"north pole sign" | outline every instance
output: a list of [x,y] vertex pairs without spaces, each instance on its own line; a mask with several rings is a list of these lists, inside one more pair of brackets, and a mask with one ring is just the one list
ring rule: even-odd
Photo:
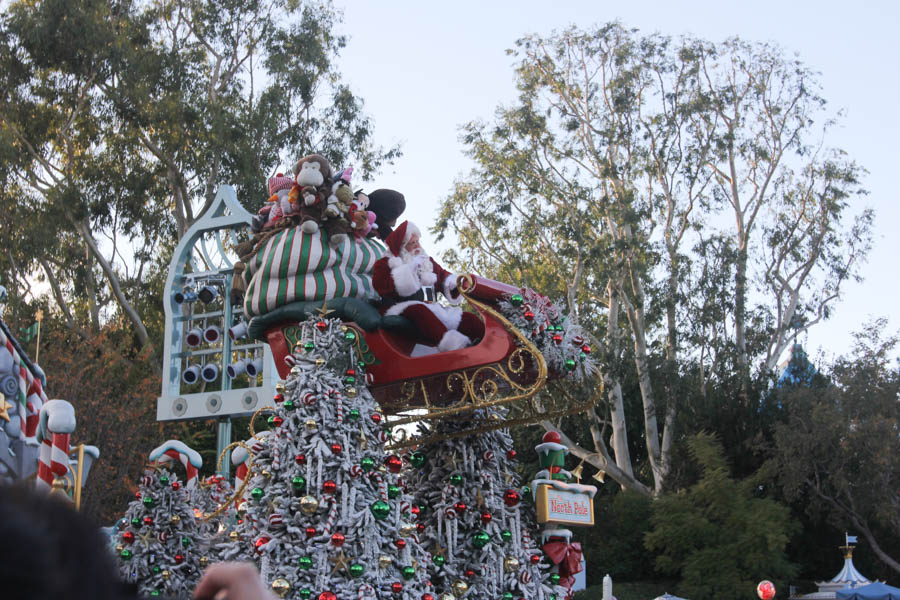
[[555,481],[556,485],[538,484],[536,491],[536,499],[537,519],[538,523],[555,523],[580,526],[594,526],[594,515],[592,499],[593,494],[576,488],[588,486],[577,486],[577,484],[561,484]]

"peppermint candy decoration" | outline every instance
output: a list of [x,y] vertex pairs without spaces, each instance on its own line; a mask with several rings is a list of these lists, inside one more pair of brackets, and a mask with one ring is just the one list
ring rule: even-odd
[[283,520],[283,515],[278,512],[273,512],[269,517],[269,522],[270,526],[276,529],[281,529],[285,528]]
[[483,460],[487,462],[490,462],[494,460],[494,452],[490,450],[488,450],[483,453]]
[[252,453],[257,454],[261,452],[265,447],[263,440],[259,439],[255,439],[251,446]]
[[311,393],[308,393],[303,396],[303,403],[308,406],[313,406],[316,402],[316,398],[315,394]]
[[573,345],[577,346],[581,346],[584,342],[584,337],[580,335],[577,335],[573,336],[572,341]]
[[380,441],[385,442],[391,441],[390,440],[390,435],[388,431],[384,430],[383,430],[379,432],[379,437]]
[[288,354],[284,359],[284,363],[289,367],[294,367],[296,364],[296,360],[292,354]]
[[457,514],[454,508],[447,508],[444,512],[444,516],[449,520],[453,520],[456,518]]
[[141,479],[141,484],[144,486],[149,486],[151,485],[153,481],[152,477],[148,474],[144,474]]
[[521,569],[519,579],[522,584],[526,584],[530,583],[532,579],[532,575],[528,569]]
[[160,542],[164,544],[168,541],[169,537],[169,532],[165,530],[163,530],[159,532],[157,537]]
[[363,471],[360,465],[352,465],[349,470],[351,477],[356,478],[362,475]]
[[[404,501],[400,503],[400,511],[401,513],[405,513],[410,511],[411,505],[408,501]],[[399,482],[398,480],[398,485],[403,485]]]

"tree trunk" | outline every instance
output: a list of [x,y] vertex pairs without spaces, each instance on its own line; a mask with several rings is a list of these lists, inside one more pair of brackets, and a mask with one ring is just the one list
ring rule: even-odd
[[746,320],[747,268],[748,252],[747,245],[748,241],[741,231],[740,233],[735,278],[735,341],[737,348],[737,360],[741,382],[740,389],[740,396],[745,406],[749,406],[750,369],[746,343]]
[[[624,473],[633,478],[633,471],[628,444],[626,420],[621,384],[619,378],[605,373],[605,382],[608,388],[608,395],[612,433],[611,444],[616,464]],[[618,356],[619,327],[618,321],[620,305],[615,293],[610,292],[609,311],[606,343],[608,347],[609,355]]]
[[51,268],[50,264],[43,258],[38,258],[39,261],[45,273],[49,283],[55,300],[63,313],[66,323],[67,328],[71,330],[75,330],[75,322],[67,303],[64,298],[61,288],[57,279]]

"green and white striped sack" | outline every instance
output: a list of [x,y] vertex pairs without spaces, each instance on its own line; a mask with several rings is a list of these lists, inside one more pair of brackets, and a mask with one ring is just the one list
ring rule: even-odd
[[319,232],[308,234],[293,226],[271,237],[248,263],[243,275],[247,284],[244,305],[246,318],[262,315],[278,307],[297,301],[323,300],[339,297],[373,298],[377,296],[372,285],[372,269],[376,261],[387,252],[378,241],[369,238],[359,239],[351,236],[335,247],[331,247]]

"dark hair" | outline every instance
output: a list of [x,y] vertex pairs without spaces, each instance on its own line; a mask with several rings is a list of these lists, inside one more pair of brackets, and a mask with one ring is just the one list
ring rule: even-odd
[[136,597],[132,587],[120,584],[111,552],[103,535],[87,518],[75,511],[72,503],[63,498],[35,493],[19,486],[0,486],[0,594],[5,598],[20,600],[119,600]]
[[392,225],[404,211],[406,206],[405,198],[402,193],[388,189],[378,189],[368,194],[369,200],[369,206],[368,210],[376,214],[377,234],[382,240],[386,239],[393,229]]

